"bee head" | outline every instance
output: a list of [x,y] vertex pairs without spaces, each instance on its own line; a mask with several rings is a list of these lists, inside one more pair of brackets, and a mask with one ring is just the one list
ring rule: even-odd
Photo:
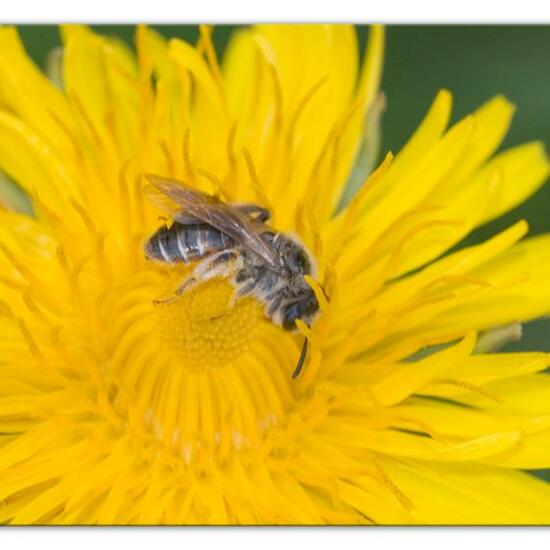
[[296,327],[296,320],[299,319],[308,325],[311,325],[319,310],[319,303],[312,289],[309,286],[303,289],[299,296],[297,296],[295,300],[285,305],[282,310],[282,325],[285,330],[294,330]]
[[310,274],[312,266],[309,258],[305,251],[298,249],[292,251],[287,255],[287,259],[286,263],[292,273],[302,276],[306,274]]

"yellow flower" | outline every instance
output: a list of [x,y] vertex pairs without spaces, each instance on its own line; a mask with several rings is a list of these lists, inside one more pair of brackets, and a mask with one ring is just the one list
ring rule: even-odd
[[[547,523],[550,517],[550,487],[523,470],[550,467],[550,381],[543,373],[550,360],[544,353],[491,353],[491,341],[502,335],[486,331],[546,314],[550,309],[550,236],[523,240],[528,226],[521,221],[487,242],[439,257],[477,226],[514,207],[545,182],[550,166],[540,143],[530,143],[493,156],[507,130],[514,107],[500,96],[449,128],[451,93],[441,91],[417,131],[395,159],[390,156],[372,173],[346,208],[334,214],[362,141],[364,119],[375,106],[380,81],[383,29],[372,28],[364,66],[359,72],[356,36],[351,26],[272,26],[240,30],[234,34],[220,68],[206,26],[196,47],[175,39],[168,42],[144,27],[137,28],[136,57],[121,43],[75,25],[63,28],[62,90],[48,81],[30,62],[13,28],[0,28],[0,168],[32,196],[35,216],[0,209],[0,521],[15,523],[166,523],[170,524],[237,523]],[[187,270],[145,261],[142,242],[160,225],[161,212],[144,197],[145,172],[174,178],[230,201],[253,201],[272,209],[274,228],[298,234],[319,260],[318,282],[311,281],[323,309],[309,335],[312,351],[299,379],[291,379],[303,338],[265,321],[261,305],[249,297],[230,306],[231,286],[218,278],[169,305],[155,307],[152,301],[171,295]],[[324,301],[318,283],[323,284],[331,301]]]

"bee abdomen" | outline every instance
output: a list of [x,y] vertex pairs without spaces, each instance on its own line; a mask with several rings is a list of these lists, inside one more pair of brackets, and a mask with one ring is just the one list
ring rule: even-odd
[[206,224],[183,225],[175,222],[169,227],[163,226],[152,235],[145,246],[146,256],[151,259],[166,263],[186,263],[201,259],[213,253],[234,247],[234,241],[225,234]]

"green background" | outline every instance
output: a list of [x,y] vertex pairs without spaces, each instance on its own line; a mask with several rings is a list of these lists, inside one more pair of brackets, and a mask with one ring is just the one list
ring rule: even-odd
[[[550,26],[430,26],[404,25],[387,27],[387,45],[382,88],[387,98],[387,108],[383,120],[383,150],[398,151],[419,123],[438,90],[443,87],[450,89],[454,96],[454,116],[455,120],[471,111],[497,93],[505,94],[518,108],[510,131],[503,148],[532,140],[542,140],[550,148]],[[528,201],[502,218],[479,229],[467,238],[467,243],[479,242],[521,218],[528,219],[532,235],[550,230],[550,185],[546,185]],[[39,65],[43,67],[49,50],[60,43],[57,28],[53,26],[32,25],[19,27],[22,38],[30,54]],[[509,345],[506,349],[541,350],[550,351],[550,320],[540,320],[524,326],[524,335],[521,342]],[[169,37],[177,36],[194,42],[198,36],[197,26],[165,26],[153,25],[155,29]],[[134,26],[116,26],[94,27],[102,33],[119,36],[131,44],[133,38]],[[217,50],[221,53],[233,28],[229,26],[217,26],[214,33]],[[357,26],[362,48],[368,33],[368,27]]]

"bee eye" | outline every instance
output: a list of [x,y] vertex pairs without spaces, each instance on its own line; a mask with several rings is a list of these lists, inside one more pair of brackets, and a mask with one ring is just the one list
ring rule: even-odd
[[306,255],[302,252],[299,252],[295,257],[296,264],[299,270],[304,273],[308,274],[310,270],[310,264],[309,260]]
[[296,303],[292,303],[283,308],[283,318],[282,320],[283,328],[287,330],[293,330],[295,327],[295,321],[301,317],[301,311],[299,305]]

